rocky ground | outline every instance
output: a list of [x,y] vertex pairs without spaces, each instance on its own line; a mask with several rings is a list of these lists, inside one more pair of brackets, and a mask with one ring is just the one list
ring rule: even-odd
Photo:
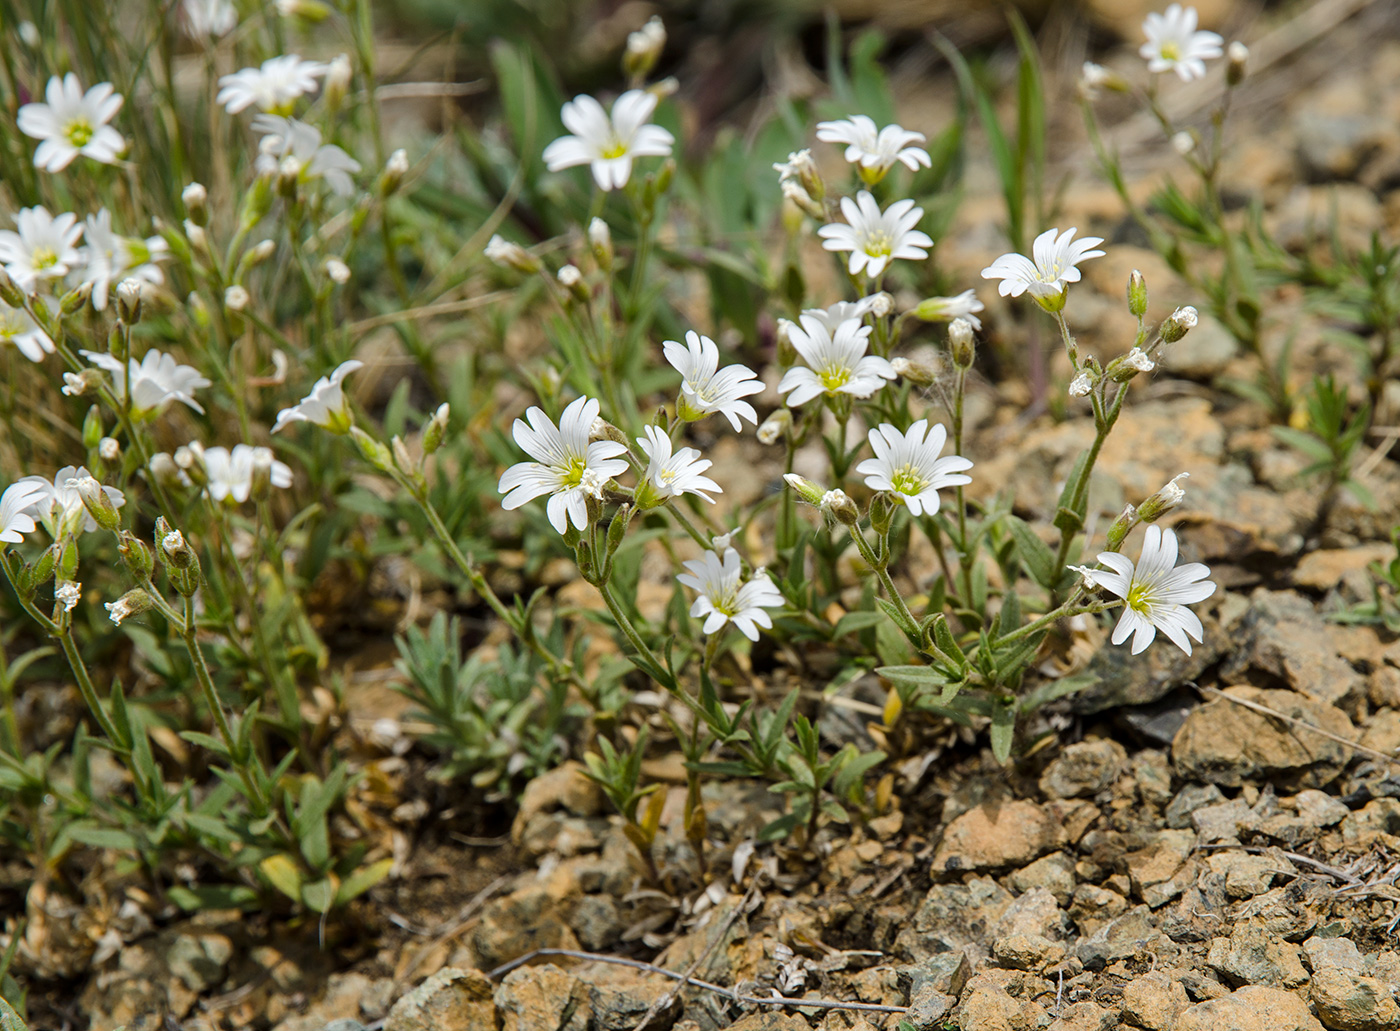
[[[1400,511],[1400,466],[1385,456],[1394,438],[1369,440],[1362,478],[1378,502],[1372,510],[1345,496],[1319,527],[1317,485],[1297,479],[1304,460],[1272,437],[1262,411],[1220,389],[1221,378],[1251,378],[1253,363],[1208,317],[1136,394],[1102,461],[1094,500],[1107,513],[1189,469],[1187,504],[1172,517],[1188,557],[1208,563],[1223,589],[1204,608],[1206,640],[1191,656],[1161,646],[1136,659],[1106,645],[1103,628],[1076,627],[1060,671],[1089,667],[1101,676],[1094,689],[1042,712],[1010,768],[994,765],[981,738],[954,728],[892,741],[877,719],[885,689],[869,676],[821,715],[829,745],[852,740],[891,751],[895,788],[869,821],[824,829],[812,847],[752,845],[753,834],[782,808],[760,784],[710,782],[706,792],[710,843],[703,879],[681,827],[684,786],[678,758],[657,754],[645,776],[669,786],[658,858],[663,884],[646,884],[631,846],[598,790],[572,761],[530,785],[512,825],[498,826],[421,783],[421,761],[386,742],[367,745],[357,804],[377,815],[401,860],[397,876],[354,907],[350,923],[322,927],[218,911],[155,929],[149,895],[93,874],[94,908],[35,887],[24,901],[29,923],[17,967],[36,987],[37,1026],[334,1031],[664,1031],[858,1029],[1241,1031],[1384,1031],[1400,1025],[1400,640],[1379,626],[1343,624],[1334,617],[1374,598],[1369,564],[1395,556],[1388,534]],[[1377,2],[1280,61],[1240,98],[1245,116],[1227,168],[1230,188],[1266,203],[1269,225],[1298,246],[1335,211],[1343,238],[1363,245],[1373,228],[1400,237],[1400,29],[1389,3]],[[1041,518],[1091,429],[1083,418],[1025,420],[1025,386],[984,382],[975,398],[977,490],[1013,481],[1025,517]],[[1155,255],[1137,247],[1112,194],[1082,173],[1066,196],[1066,219],[1117,239],[1069,308],[1086,347],[1121,340],[1123,284],[1131,267],[1146,272],[1157,316],[1192,299]],[[1271,296],[1272,347],[1293,339],[1298,381],[1324,369],[1354,379],[1350,363],[1294,291]],[[972,196],[939,258],[970,276],[998,251],[996,199]],[[632,965],[554,954],[505,972],[499,968],[542,948],[605,955]],[[766,470],[772,458],[737,449],[716,460]],[[683,986],[652,968],[687,974],[710,986]],[[993,305],[987,316],[993,335],[1010,310]],[[1378,426],[1400,422],[1393,397]],[[761,1005],[776,992],[801,1004]]]

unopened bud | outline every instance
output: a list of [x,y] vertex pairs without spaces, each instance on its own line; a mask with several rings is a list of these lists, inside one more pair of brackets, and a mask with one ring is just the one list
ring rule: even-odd
[[949,344],[951,357],[955,365],[962,369],[969,369],[975,361],[975,345],[972,324],[964,318],[955,318],[949,325]]
[[326,260],[324,267],[328,278],[337,285],[343,285],[349,282],[351,275],[351,271],[348,265],[338,257],[331,257]]
[[795,364],[797,357],[797,351],[791,340],[790,334],[797,327],[789,320],[781,318],[777,321],[775,339],[778,364],[783,367],[788,367]]
[[788,486],[797,493],[802,500],[813,505],[820,506],[824,497],[827,492],[823,488],[809,480],[797,474],[789,473],[784,475],[784,479]]
[[177,449],[174,455],[174,461],[177,467],[184,473],[195,486],[202,487],[208,484],[208,476],[204,458],[204,448],[199,442],[194,441]]
[[248,290],[240,284],[234,284],[225,289],[224,296],[225,308],[232,312],[243,312],[248,306],[251,300]]
[[757,429],[757,438],[760,443],[767,445],[775,444],[789,433],[793,423],[791,411],[785,407],[773,412]]
[[894,310],[894,297],[886,291],[881,291],[865,299],[869,302],[869,313],[878,318],[886,317]]
[[616,426],[599,417],[595,417],[590,427],[590,441],[609,441],[629,445],[628,437]]
[[289,154],[282,159],[277,168],[277,189],[279,194],[289,200],[295,200],[305,164],[294,155]]
[[127,569],[136,580],[143,582],[150,579],[154,569],[154,555],[150,547],[127,531],[122,531],[120,535],[119,552]]
[[267,260],[275,253],[277,245],[275,240],[267,239],[260,242],[248,250],[243,259],[247,267],[253,267]]
[[100,405],[93,404],[89,409],[85,416],[82,428],[82,438],[84,447],[90,449],[95,448],[105,434]]
[[638,81],[645,79],[655,67],[663,51],[667,41],[667,33],[660,17],[654,15],[642,28],[629,34],[626,43],[626,48],[623,58],[623,71],[630,79]]
[[1197,145],[1197,138],[1190,130],[1183,130],[1174,134],[1170,140],[1170,145],[1175,152],[1184,157],[1194,151]]
[[75,488],[87,513],[104,529],[115,532],[120,526],[120,517],[114,504],[100,483],[90,475],[68,481],[70,486]]
[[328,64],[323,87],[322,94],[327,104],[333,109],[339,106],[345,98],[352,80],[352,68],[348,55],[340,54]]
[[68,396],[79,397],[100,386],[103,381],[103,374],[99,369],[89,368],[77,373],[63,373],[64,385],[61,389],[62,393]]
[[417,465],[408,449],[407,445],[400,436],[396,435],[391,438],[391,452],[395,464],[400,471],[412,475],[417,469]]
[[795,180],[784,180],[781,184],[781,188],[784,198],[791,203],[800,211],[820,221],[825,221],[827,216],[826,210],[820,202],[813,198],[803,184]]
[[159,537],[160,549],[165,562],[177,569],[189,569],[195,565],[197,559],[180,530],[170,530]]
[[0,299],[13,308],[23,308],[25,301],[24,294],[7,273],[0,269]]
[[819,504],[824,514],[830,515],[837,521],[847,526],[855,526],[859,520],[859,510],[854,501],[842,490],[838,488],[826,492],[822,495]]
[[87,305],[94,285],[90,282],[84,282],[62,296],[60,303],[60,309],[63,315],[71,315],[77,312]]
[[612,271],[614,260],[614,250],[609,226],[600,218],[596,217],[591,220],[588,229],[588,237],[593,255],[600,269],[606,272]]
[[1137,521],[1137,511],[1130,503],[1110,527],[1106,534],[1108,551],[1115,552],[1120,550],[1126,537]]
[[274,456],[271,450],[266,447],[254,447],[250,480],[250,497],[255,500],[262,500],[270,494]]
[[429,422],[424,428],[422,435],[422,447],[425,455],[431,455],[439,449],[444,441],[450,416],[450,405],[444,401],[438,408]]
[[1131,272],[1127,287],[1127,301],[1130,312],[1138,319],[1142,319],[1146,312],[1148,304],[1148,294],[1144,276],[1139,270],[1135,269]]
[[114,463],[121,458],[121,446],[119,441],[111,437],[103,437],[99,440],[97,449],[99,457],[105,462]]
[[936,381],[936,373],[934,369],[922,363],[916,362],[904,357],[898,357],[891,360],[891,366],[899,377],[917,385],[924,386],[930,385]]
[[1174,477],[1158,491],[1142,502],[1138,509],[1138,515],[1141,521],[1148,523],[1154,522],[1166,513],[1181,504],[1186,491],[1177,482],[1189,476],[1189,472],[1184,472]]
[[405,150],[401,148],[394,151],[387,160],[378,185],[379,193],[384,197],[388,197],[397,191],[409,169],[409,161]]
[[116,312],[120,321],[129,326],[139,323],[142,313],[142,298],[143,290],[141,282],[133,278],[126,278],[119,283],[115,292]]
[[190,182],[182,192],[182,201],[185,207],[189,220],[198,226],[203,227],[208,225],[207,190],[203,185],[197,182]]
[[1250,54],[1246,45],[1237,40],[1229,44],[1227,51],[1226,82],[1231,87],[1237,86],[1246,77],[1248,61]]
[[776,163],[772,166],[779,174],[781,183],[796,182],[808,197],[819,206],[825,199],[826,193],[824,181],[821,177],[812,158],[810,148],[790,153],[786,163]]
[[1161,337],[1164,343],[1173,343],[1183,338],[1198,322],[1198,312],[1193,306],[1186,306],[1176,310],[1162,325],[1160,329]]
[[588,289],[584,284],[582,274],[576,266],[567,264],[560,268],[557,274],[557,279],[560,285],[565,288],[575,300],[586,303],[591,299]]
[[538,273],[541,267],[538,259],[518,244],[506,240],[497,234],[492,236],[484,251],[486,257],[498,266],[507,267],[526,274]]

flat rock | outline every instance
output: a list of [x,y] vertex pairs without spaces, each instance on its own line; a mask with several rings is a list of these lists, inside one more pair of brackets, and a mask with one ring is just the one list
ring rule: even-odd
[[[1322,787],[1336,779],[1350,759],[1350,749],[1338,741],[1278,721],[1224,699],[1215,699],[1193,711],[1173,741],[1172,752],[1175,769],[1182,778],[1236,787],[1248,780],[1272,781],[1281,787]],[[1346,739],[1355,739],[1353,724],[1341,710],[1331,705],[1295,692],[1235,686],[1226,693],[1256,703]]]
[[1045,1012],[1034,1002],[1016,998],[987,974],[979,974],[970,979],[962,994],[958,1015],[958,1025],[961,1031],[1036,1031]]
[[1216,938],[1211,941],[1206,962],[1232,985],[1261,985],[1294,988],[1307,984],[1309,977],[1301,962],[1298,947],[1259,927],[1246,923],[1237,923],[1230,938]]
[[481,1028],[495,1026],[496,1008],[493,1001],[494,987],[481,971],[448,967],[438,971],[394,1004],[385,1020],[384,1031],[477,1031]]
[[1085,968],[1092,970],[1100,970],[1109,963],[1132,956],[1157,938],[1160,933],[1148,906],[1140,905],[1102,926],[1090,937],[1081,941],[1076,948],[1076,955]]
[[1174,1031],[1179,1017],[1191,1005],[1181,984],[1162,972],[1153,972],[1129,981],[1122,989],[1122,1016],[1126,1023],[1150,1031]]
[[1047,767],[1039,780],[1039,788],[1050,799],[1063,799],[1092,796],[1108,788],[1117,778],[1126,766],[1127,758],[1126,750],[1118,742],[1110,740],[1078,742],[1067,746]]
[[1296,690],[1325,702],[1339,704],[1365,697],[1367,681],[1339,656],[1328,625],[1309,600],[1293,592],[1261,589],[1250,595],[1250,607],[1235,627],[1237,650],[1221,671],[1226,680],[1243,679],[1246,668],[1253,667],[1280,678]]
[[1043,972],[1061,961],[1065,955],[1065,946],[1039,935],[1016,933],[995,939],[992,949],[993,955],[1002,966],[1012,969]]
[[494,999],[502,1021],[502,1031],[535,1031],[544,1027],[554,1031],[586,1031],[591,1015],[587,986],[571,973],[551,964],[519,968],[507,974],[495,993]]
[[1023,894],[1037,888],[1042,888],[1049,892],[1060,906],[1068,906],[1076,885],[1074,862],[1065,852],[1056,852],[1043,857],[1011,874],[1008,881],[1012,889]]
[[1364,961],[1357,947],[1349,938],[1340,937],[1328,938],[1315,936],[1307,939],[1302,947],[1308,963],[1315,975],[1322,970],[1336,969],[1360,973],[1364,971]]
[[1390,1031],[1400,1027],[1400,1009],[1392,993],[1396,986],[1351,970],[1327,966],[1315,974],[1311,986],[1311,997],[1321,1022],[1332,1031]]
[[1247,985],[1223,997],[1193,1005],[1182,1014],[1176,1026],[1176,1031],[1323,1031],[1323,1027],[1311,1013],[1306,1002],[1295,993],[1277,988]]
[[1023,866],[1058,847],[1062,840],[1061,827],[1040,807],[1028,801],[1014,800],[979,805],[956,818],[946,829],[931,864],[933,875],[971,871],[992,870]]

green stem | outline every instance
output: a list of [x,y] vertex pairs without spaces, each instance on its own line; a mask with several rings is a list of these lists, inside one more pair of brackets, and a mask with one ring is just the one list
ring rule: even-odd
[[898,614],[901,628],[916,646],[922,642],[919,625],[888,572],[888,540],[882,546],[884,557],[877,556],[858,525],[849,527],[851,539],[856,545],[864,561],[875,571],[880,582]]

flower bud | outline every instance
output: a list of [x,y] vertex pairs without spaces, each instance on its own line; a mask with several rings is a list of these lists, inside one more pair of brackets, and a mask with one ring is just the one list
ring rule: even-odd
[[0,299],[13,308],[23,308],[25,301],[25,295],[13,281],[9,275],[0,268]]
[[128,326],[135,325],[140,322],[142,311],[142,283],[134,278],[126,278],[119,283],[115,291],[116,312],[119,320]]
[[539,272],[541,268],[539,260],[518,244],[506,240],[498,234],[492,236],[484,251],[486,257],[498,266],[511,268],[522,273],[531,274]]
[[436,452],[444,441],[450,416],[450,405],[445,402],[440,405],[422,433],[422,447],[425,455],[430,455]]
[[583,281],[582,274],[578,268],[571,264],[567,264],[560,268],[557,274],[557,279],[560,285],[565,288],[574,299],[586,304],[592,297]]
[[1106,374],[1113,382],[1122,383],[1128,382],[1140,372],[1149,372],[1156,366],[1140,348],[1134,347],[1126,354],[1110,362],[1106,370]]
[[1168,344],[1173,343],[1183,338],[1198,322],[1198,312],[1193,306],[1186,306],[1176,310],[1161,326],[1160,333],[1163,342]]
[[1247,73],[1247,65],[1250,54],[1246,45],[1237,40],[1229,44],[1227,51],[1226,81],[1228,86],[1233,87],[1242,82]]
[[53,576],[59,559],[64,547],[59,543],[54,543],[41,554],[32,567],[25,567],[25,580],[21,585],[30,598],[36,589],[49,581]]
[[197,182],[190,182],[182,192],[182,201],[185,207],[189,220],[197,226],[203,227],[208,225],[207,190],[203,185]]
[[899,377],[920,386],[927,386],[933,384],[936,379],[936,370],[929,366],[903,357],[898,357],[891,360],[891,366]]
[[204,448],[199,442],[193,441],[189,444],[178,448],[174,455],[174,461],[176,465],[190,480],[195,486],[204,487],[208,482],[208,477],[204,459]]
[[266,447],[254,447],[250,480],[250,497],[256,501],[265,499],[270,493],[271,487],[271,480],[274,457],[272,451]]
[[809,480],[797,474],[789,473],[784,475],[784,479],[788,486],[797,493],[803,501],[816,506],[820,506],[827,492],[823,488]]
[[637,81],[644,80],[655,67],[666,45],[667,35],[664,24],[659,16],[653,16],[641,29],[632,32],[628,35],[622,65],[624,73],[631,79]]
[[797,351],[791,340],[790,333],[796,327],[792,322],[786,319],[780,318],[777,322],[775,337],[777,362],[781,367],[788,367],[794,365],[797,359]]
[[153,602],[149,594],[143,588],[136,588],[127,592],[116,603],[103,603],[112,622],[116,625],[120,625],[124,619],[148,610],[153,606]]
[[1089,394],[1097,381],[1097,377],[1087,368],[1079,373],[1071,382],[1067,391],[1070,397],[1083,397]]
[[593,255],[600,269],[609,273],[613,267],[615,255],[609,226],[601,218],[595,217],[591,221],[588,228],[588,237]]
[[616,426],[599,417],[595,417],[590,428],[590,441],[609,441],[629,445],[628,437]]
[[60,390],[65,396],[80,397],[100,386],[104,377],[100,370],[93,368],[87,368],[78,373],[63,373],[64,385]]
[[352,80],[352,67],[347,54],[340,54],[328,64],[323,86],[322,94],[328,106],[334,111],[345,99]]
[[[198,558],[188,544],[181,531],[169,529],[167,524],[165,533],[159,539],[161,553],[165,562],[174,569],[189,569],[195,566]],[[162,527],[157,527],[158,534]]]
[[1141,503],[1138,509],[1138,516],[1142,522],[1152,523],[1181,503],[1184,498],[1185,491],[1177,482],[1190,476],[1188,472],[1183,472],[1172,479],[1155,493]]
[[400,436],[394,435],[391,440],[391,453],[396,467],[405,474],[412,474],[416,472],[418,463],[415,462],[406,444]]
[[949,343],[952,360],[958,368],[967,369],[973,365],[975,358],[975,345],[972,324],[964,318],[955,318],[949,325]]
[[[79,564],[79,551],[76,539],[71,536],[66,536],[60,543],[57,565],[54,571],[55,577],[59,583],[76,580],[76,576]],[[81,513],[77,522],[81,523]]]
[[1148,294],[1144,276],[1139,270],[1135,269],[1131,272],[1127,288],[1127,299],[1130,312],[1139,320],[1143,318],[1146,312],[1148,304]]
[[270,258],[275,253],[277,245],[275,240],[268,239],[259,242],[245,253],[241,263],[246,263],[247,268],[254,267]]
[[264,217],[271,208],[273,197],[271,175],[258,175],[245,195],[239,218],[239,231],[246,233]]
[[1198,142],[1196,136],[1190,130],[1183,130],[1176,133],[1171,137],[1170,144],[1173,150],[1183,157],[1188,155],[1194,151]]
[[785,180],[780,183],[782,193],[785,199],[790,202],[800,211],[819,221],[825,221],[827,217],[827,212],[821,203],[810,195],[809,191],[799,182],[795,180]]
[[387,160],[378,185],[379,192],[382,197],[388,197],[397,191],[409,169],[409,162],[405,150],[401,148],[394,151]]
[[98,442],[97,449],[99,457],[105,462],[114,463],[121,459],[121,449],[120,442],[114,438],[104,436]]
[[336,285],[343,285],[349,282],[351,275],[351,271],[348,265],[338,257],[331,257],[325,260],[324,268],[329,279]]
[[849,527],[853,527],[858,523],[860,515],[859,510],[854,501],[842,490],[838,488],[824,492],[821,497],[819,505],[823,513],[832,517],[837,521]]
[[102,419],[100,405],[93,404],[89,409],[85,416],[82,428],[82,440],[85,448],[90,449],[95,448],[105,434]]
[[232,312],[241,312],[246,309],[251,299],[248,290],[240,284],[234,284],[225,289],[224,296],[225,308]]
[[1107,532],[1107,550],[1114,552],[1119,551],[1126,537],[1137,522],[1137,510],[1129,503]]
[[75,488],[87,513],[104,529],[115,532],[120,526],[120,517],[111,499],[98,481],[90,475],[68,481],[69,485]]
[[793,422],[792,415],[790,409],[783,407],[773,412],[757,429],[757,438],[761,444],[771,445],[776,443],[790,432]]
[[282,159],[277,168],[277,191],[284,198],[288,200],[295,200],[305,166],[304,162],[294,155],[289,154]]
[[73,581],[67,581],[56,585],[54,593],[56,605],[61,606],[65,613],[71,612],[81,598],[81,583]]
[[63,315],[71,315],[77,312],[87,305],[91,295],[93,286],[92,282],[85,282],[63,295],[60,301],[60,310]]
[[120,535],[119,552],[126,567],[134,579],[143,582],[149,580],[154,570],[154,555],[150,547],[127,531],[122,531]]

